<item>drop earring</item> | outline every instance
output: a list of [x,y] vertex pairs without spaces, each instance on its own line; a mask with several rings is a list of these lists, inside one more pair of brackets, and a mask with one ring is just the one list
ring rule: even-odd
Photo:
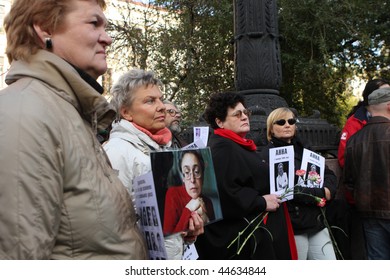
[[52,50],[52,42],[51,38],[45,38],[45,45],[46,49],[50,50],[51,48]]

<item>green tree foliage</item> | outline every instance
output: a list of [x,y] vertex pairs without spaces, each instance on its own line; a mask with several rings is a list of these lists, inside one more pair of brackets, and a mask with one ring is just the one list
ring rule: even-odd
[[[206,105],[207,99],[211,92],[219,91],[232,86],[234,82],[233,48],[230,42],[233,32],[232,4],[230,0],[193,0],[189,1],[149,1],[150,9],[144,11],[144,16],[142,21],[135,22],[131,17],[134,16],[136,7],[130,4],[120,11],[121,17],[116,20],[110,19],[109,28],[114,40],[110,55],[116,62],[124,66],[121,70],[134,67],[153,70],[166,86],[164,90],[167,99],[173,100],[180,105],[186,122],[191,123],[198,120]],[[154,17],[149,16],[153,9]]]
[[168,9],[175,16],[175,20],[180,23],[178,27],[170,26],[161,36],[160,56],[156,58],[158,73],[167,86],[166,92],[168,99],[174,100],[181,105],[184,115],[184,120],[190,123],[197,121],[204,109],[210,93],[231,87],[234,83],[233,47],[230,43],[233,33],[232,9],[231,0],[185,0],[181,1],[155,1]]
[[389,5],[388,1],[378,0],[279,0],[279,6],[280,10],[279,15],[281,42],[281,49],[283,76],[283,82],[281,94],[289,104],[303,114],[310,115],[312,109],[319,109],[323,117],[333,124],[342,125],[345,117],[350,108],[348,103],[351,96],[350,80],[357,76],[365,81],[378,76],[389,77],[389,22],[387,12]]
[[[282,65],[282,85],[280,93],[290,106],[296,108],[301,115],[309,116],[315,108],[321,112],[321,116],[331,123],[341,126],[347,113],[355,101],[349,84],[356,76],[365,81],[380,76],[389,78],[390,70],[389,66],[390,22],[388,18],[389,0],[278,0],[279,25]],[[123,69],[137,67],[154,70],[163,81],[167,98],[181,104],[186,122],[191,123],[197,120],[204,109],[210,93],[234,87],[234,55],[231,40],[233,36],[233,0],[157,0],[148,2],[154,5],[152,10],[164,21],[159,21],[145,13],[142,21],[135,22],[132,18],[133,12],[131,6],[121,12],[122,20],[110,20],[110,28],[114,41],[110,55],[123,65]],[[169,18],[164,12],[169,11]]]

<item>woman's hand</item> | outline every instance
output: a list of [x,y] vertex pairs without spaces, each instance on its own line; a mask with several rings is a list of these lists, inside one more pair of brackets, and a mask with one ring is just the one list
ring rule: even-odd
[[263,197],[266,201],[266,211],[271,212],[276,211],[279,207],[282,201],[281,200],[279,197],[279,195],[273,194],[267,194],[269,195],[264,195]]
[[327,200],[331,200],[331,194],[330,190],[326,187],[324,187],[325,195],[325,199]]
[[197,210],[201,205],[199,200],[198,198],[196,199],[192,199],[187,203],[186,208],[187,208],[192,212]]
[[192,212],[191,215],[189,222],[189,227],[188,231],[184,232],[181,233],[183,238],[186,243],[191,243],[195,241],[197,236],[204,233],[204,223],[200,215],[196,212]]

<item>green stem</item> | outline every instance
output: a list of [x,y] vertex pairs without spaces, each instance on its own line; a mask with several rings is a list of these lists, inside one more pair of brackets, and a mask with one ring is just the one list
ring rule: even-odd
[[264,219],[268,214],[268,212],[266,212],[263,216],[259,223],[256,226],[245,239],[241,246],[240,245],[238,252],[237,250],[237,254],[238,256],[249,239],[253,234],[260,226]]
[[325,211],[322,207],[321,210],[321,212],[324,218],[324,223],[328,230],[331,240],[333,247],[337,255],[338,254],[342,260],[344,260],[343,256],[339,248],[335,238],[332,231],[331,227],[328,222],[325,215]]
[[[260,217],[265,213],[263,212],[260,213],[260,214],[256,216],[253,220],[251,220],[245,228],[241,231],[239,233],[235,239],[229,244],[227,248],[230,248],[236,241],[240,239],[240,238],[244,233],[250,226],[251,225]],[[262,218],[259,223],[261,223],[264,219],[264,218],[268,213],[267,211],[266,213]]]

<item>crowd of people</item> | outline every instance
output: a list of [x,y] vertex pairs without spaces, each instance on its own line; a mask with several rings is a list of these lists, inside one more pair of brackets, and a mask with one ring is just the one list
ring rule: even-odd
[[[188,144],[180,136],[181,110],[174,102],[163,100],[162,83],[151,70],[133,69],[123,74],[110,89],[111,103],[102,96],[104,90],[96,80],[107,71],[106,49],[113,41],[106,32],[107,22],[104,12],[105,0],[73,0],[41,1],[15,0],[4,22],[8,42],[6,52],[11,65],[6,77],[7,88],[0,92],[0,175],[1,181],[0,208],[0,259],[150,259],[147,240],[142,232],[135,204],[134,179],[151,171],[151,153],[175,149],[182,151],[177,171],[181,176],[180,185],[168,189],[165,203],[167,220],[163,224],[164,238],[159,237],[169,260],[182,259],[186,245],[194,245],[201,259],[334,260],[338,258],[331,230],[323,216],[325,201],[333,201],[337,190],[341,188],[352,213],[348,233],[359,241],[350,245],[360,251],[362,259],[390,259],[390,171],[390,85],[385,79],[376,79],[368,82],[363,93],[363,101],[355,106],[342,130],[338,155],[343,174],[342,186],[338,186],[336,175],[325,165],[321,186],[300,184],[300,174],[294,173],[294,198],[284,202],[282,195],[270,191],[270,149],[292,146],[294,151],[294,172],[300,172],[304,149],[312,149],[297,133],[298,116],[289,108],[275,108],[267,118],[267,146],[258,154],[256,143],[246,136],[250,130],[251,111],[247,108],[244,96],[232,91],[211,94],[204,116],[211,129],[208,145],[212,158],[223,218],[210,223],[215,217],[213,202],[202,194],[205,165],[199,152],[182,149]],[[283,191],[288,189],[287,173],[281,163],[274,185]],[[109,132],[107,139],[98,138],[100,130]]]

